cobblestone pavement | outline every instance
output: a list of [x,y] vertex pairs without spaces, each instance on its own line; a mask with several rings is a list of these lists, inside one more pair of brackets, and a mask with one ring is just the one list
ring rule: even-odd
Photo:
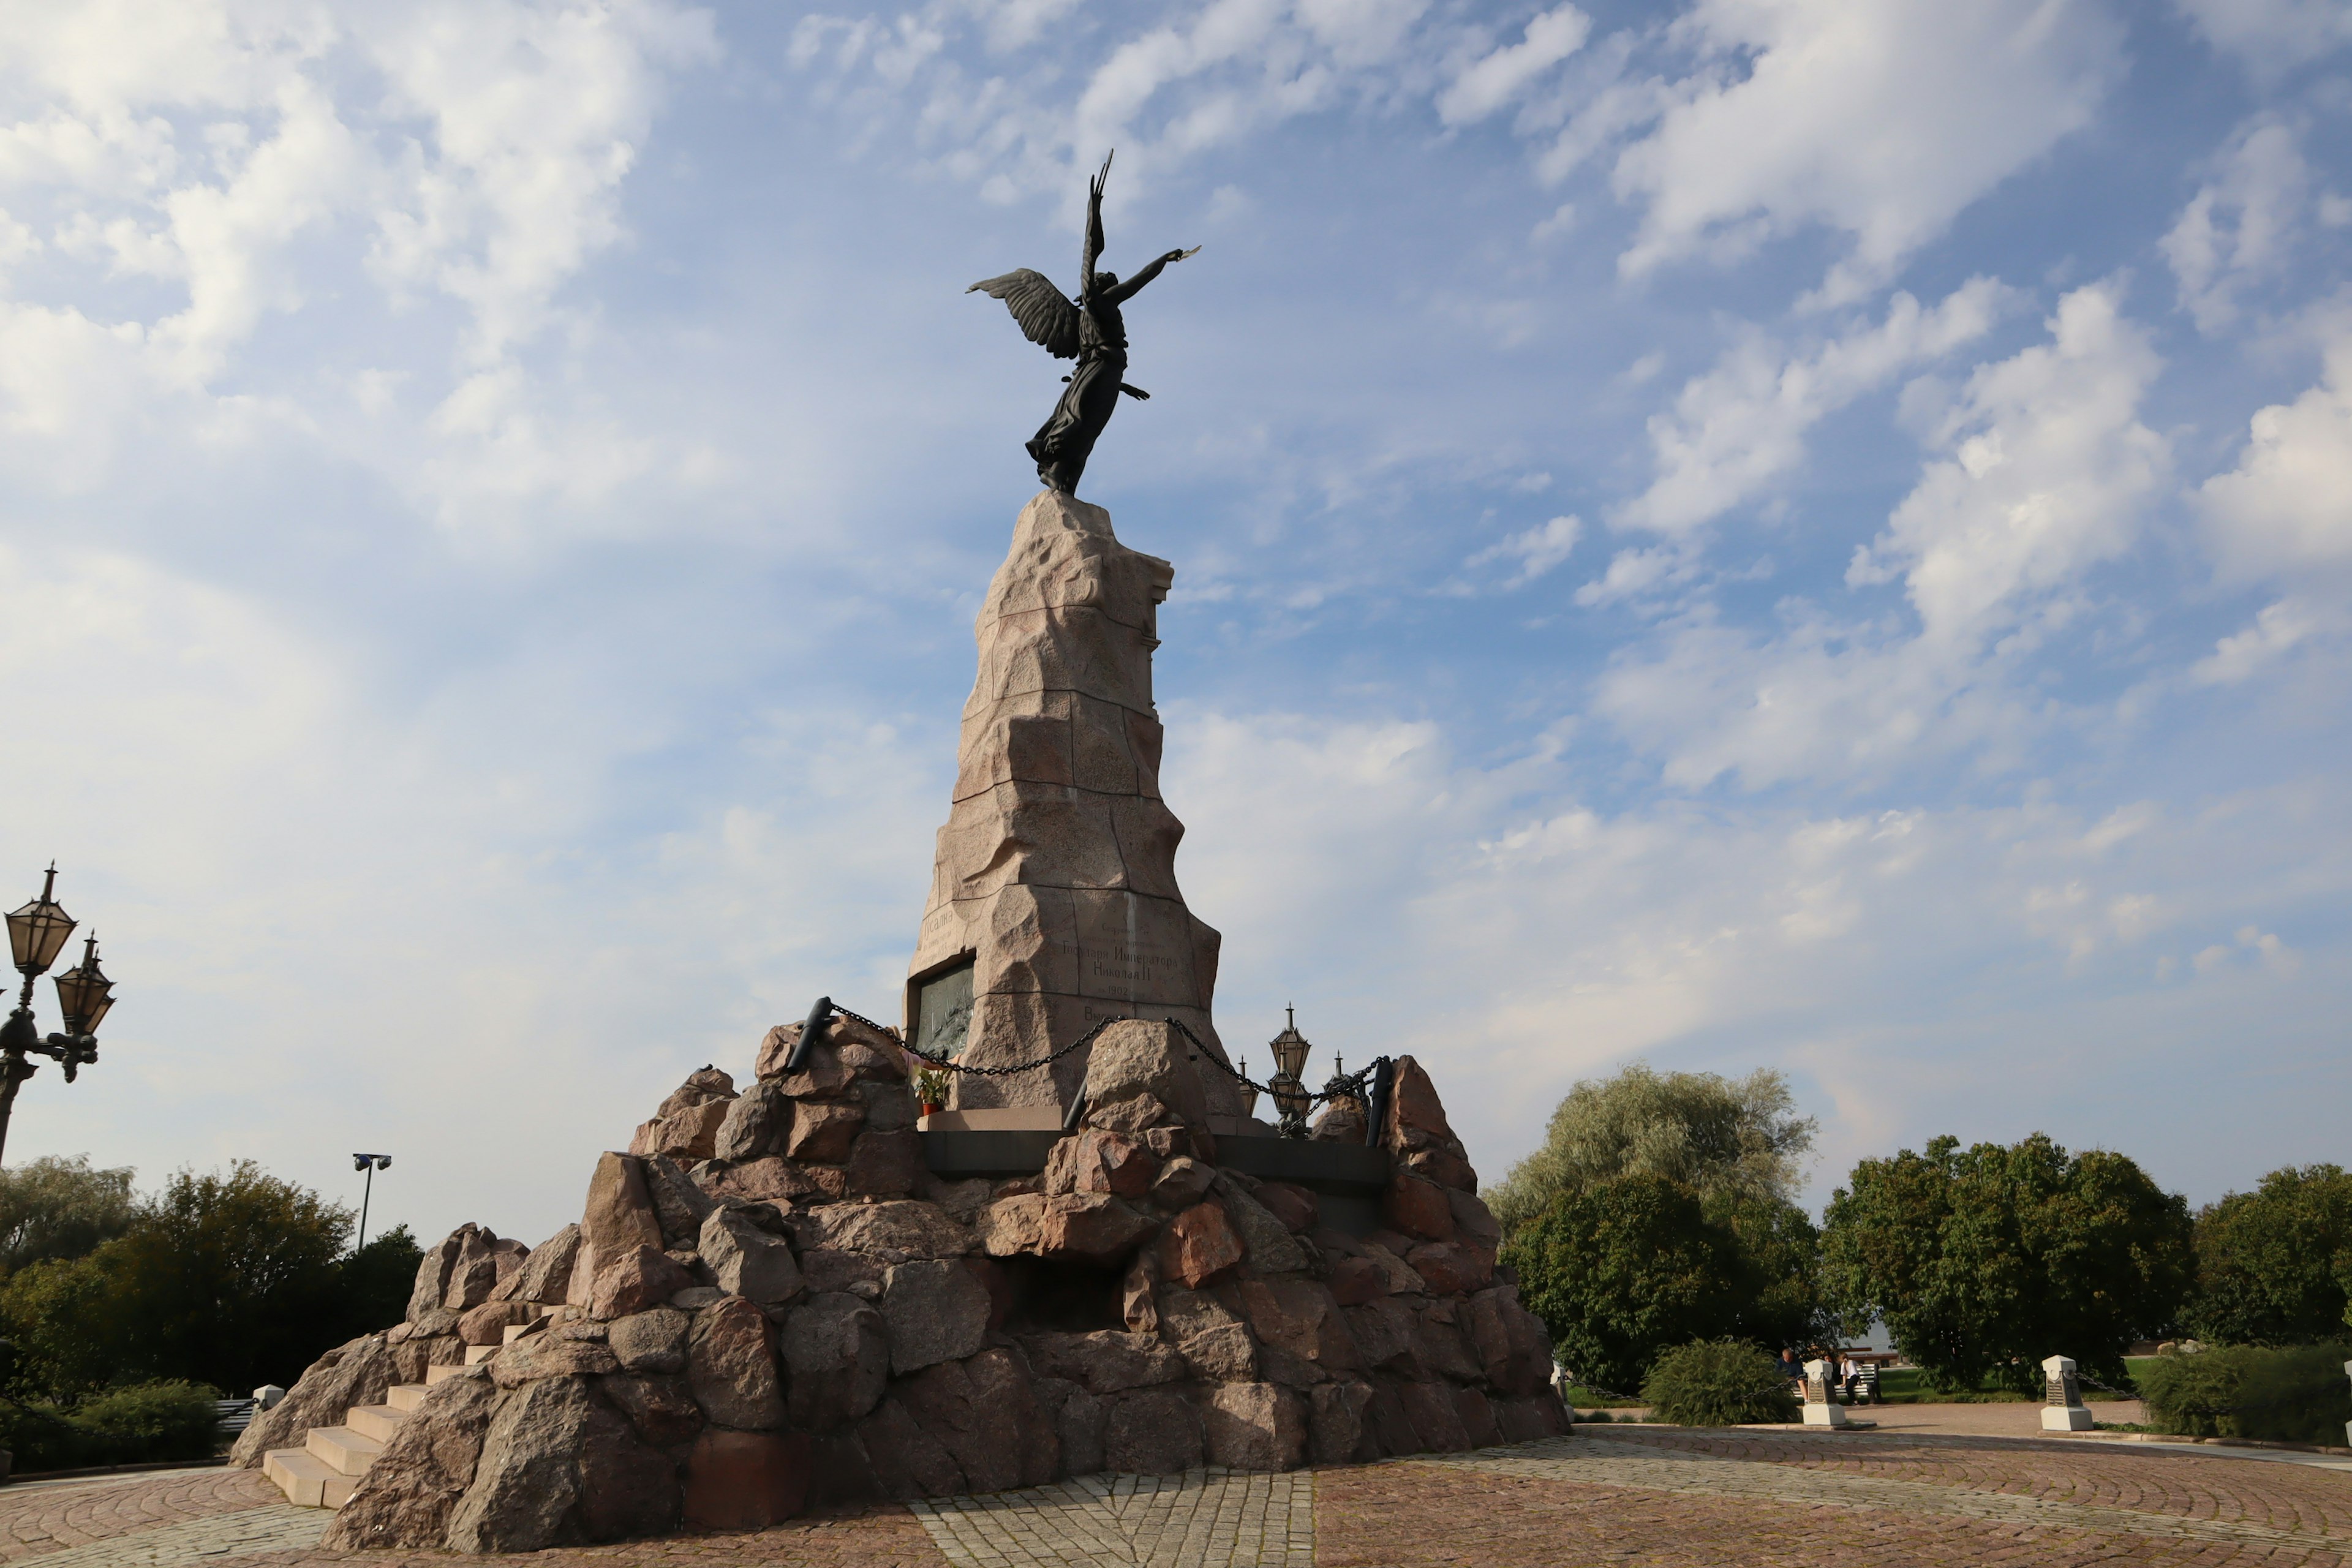
[[[1027,1568],[1034,1564],[1104,1563],[1146,1568],[1516,1568],[1521,1564],[1609,1563],[1643,1568],[2062,1568],[2112,1563],[2218,1568],[2339,1568],[2352,1559],[2352,1472],[2305,1465],[2248,1462],[2200,1448],[1907,1434],[1833,1435],[1750,1429],[1717,1432],[1627,1426],[1506,1448],[1279,1476],[1201,1471],[1171,1478],[1087,1477],[1044,1488],[801,1521],[762,1531],[564,1550],[491,1561],[510,1568]],[[381,1568],[458,1568],[467,1561],[435,1552],[332,1553],[316,1545],[325,1515],[288,1507],[256,1471],[210,1470],[0,1488],[0,1563],[10,1568],[306,1568],[336,1562]]]
[[1308,1472],[1272,1475],[1206,1470],[1171,1477],[1091,1476],[1037,1489],[912,1505],[936,1545],[956,1568],[1027,1568],[1034,1564],[1097,1563],[1137,1564],[1141,1568],[1312,1568],[1314,1562],[1314,1477]]

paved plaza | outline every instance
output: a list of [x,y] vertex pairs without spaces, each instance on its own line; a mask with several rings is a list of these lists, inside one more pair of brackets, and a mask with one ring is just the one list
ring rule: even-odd
[[[812,1564],[821,1568],[1102,1563],[1186,1568],[1254,1564],[1354,1568],[1570,1563],[1690,1565],[1804,1564],[2250,1564],[2334,1568],[2352,1543],[2352,1462],[2198,1447],[1899,1432],[1845,1435],[1612,1426],[1519,1446],[1281,1476],[1207,1471],[1170,1478],[1087,1477],[1032,1489],[806,1521],[762,1531],[554,1551],[501,1561],[553,1568],[631,1564]],[[323,1563],[458,1564],[441,1553],[337,1553],[316,1546],[326,1515],[292,1508],[255,1471],[211,1469],[20,1485],[0,1489],[0,1563],[43,1568],[302,1568]]]

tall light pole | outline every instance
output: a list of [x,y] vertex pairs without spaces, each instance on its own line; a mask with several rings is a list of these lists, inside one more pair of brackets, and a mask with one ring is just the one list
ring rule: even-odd
[[52,965],[77,924],[54,900],[55,863],[47,870],[41,896],[6,915],[13,961],[25,981],[16,1007],[0,1026],[0,1152],[5,1152],[5,1142],[15,1100],[24,1081],[38,1069],[25,1058],[29,1053],[47,1056],[61,1064],[66,1082],[74,1082],[79,1068],[98,1060],[95,1030],[111,1005],[111,983],[100,969],[94,932],[87,938],[82,963],[55,979],[66,1032],[41,1036],[30,1006],[35,983]]
[[370,1199],[372,1195],[373,1173],[379,1169],[388,1169],[391,1163],[391,1155],[354,1152],[352,1156],[354,1162],[354,1169],[367,1173],[363,1192],[362,1212],[360,1222],[358,1242],[354,1248],[355,1252],[364,1246]]

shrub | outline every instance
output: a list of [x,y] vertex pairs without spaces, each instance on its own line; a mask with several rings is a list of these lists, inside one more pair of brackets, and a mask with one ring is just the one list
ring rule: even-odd
[[1642,1388],[1654,1420],[1685,1426],[1714,1426],[1795,1421],[1800,1415],[1798,1397],[1774,1358],[1750,1342],[1728,1340],[1696,1341],[1660,1353]]
[[2182,1435],[2334,1444],[2343,1442],[2347,1420],[2352,1420],[2352,1386],[2344,1369],[2352,1349],[2336,1345],[2283,1348],[2240,1346],[2218,1348],[2197,1354],[2168,1356],[2142,1365],[2136,1377],[2155,1429]]
[[0,1446],[12,1453],[14,1474],[100,1466],[205,1458],[215,1453],[219,1439],[215,1390],[183,1381],[164,1381],[115,1389],[68,1412],[50,1404],[0,1402]]
[[2198,1337],[2224,1345],[2306,1345],[2339,1336],[2346,1326],[2347,1273],[2352,1273],[2352,1175],[2332,1163],[2279,1169],[2264,1176],[2254,1192],[2231,1194],[2200,1211],[2194,1225],[2200,1289],[2186,1316]]

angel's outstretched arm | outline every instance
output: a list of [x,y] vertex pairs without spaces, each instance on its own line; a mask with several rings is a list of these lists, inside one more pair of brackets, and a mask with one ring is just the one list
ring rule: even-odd
[[1200,247],[1196,247],[1189,250],[1173,250],[1155,258],[1134,275],[1121,281],[1105,296],[1112,305],[1121,304],[1156,279],[1168,264],[1184,259],[1196,253]]
[[1091,298],[1096,290],[1095,266],[1106,245],[1101,213],[1102,200],[1113,153],[1108,154],[1103,167],[1090,183],[1087,221],[1083,250],[1080,286],[1082,299]]

